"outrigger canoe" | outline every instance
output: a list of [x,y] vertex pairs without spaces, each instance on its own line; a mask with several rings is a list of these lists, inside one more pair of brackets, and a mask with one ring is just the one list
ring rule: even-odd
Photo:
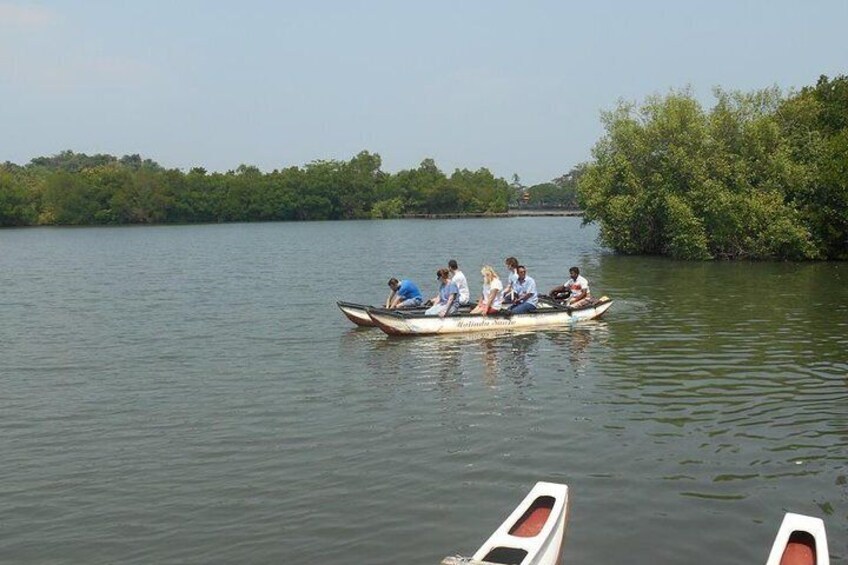
[[447,557],[441,561],[442,565],[485,565],[489,564],[512,565],[560,565],[568,516],[569,495],[567,485],[544,482],[538,482],[524,499],[501,525],[475,553],[470,559],[459,557]]
[[770,552],[766,565],[829,565],[830,561],[824,522],[818,518],[792,513],[786,513]]
[[[370,308],[377,308],[373,306],[365,305],[342,301],[337,301],[337,304],[340,309],[349,320],[358,326],[367,327],[377,326],[366,311]],[[420,307],[399,310],[405,313],[422,314],[426,311],[427,307]],[[477,303],[472,303],[460,308],[460,312],[465,312],[469,311],[475,307]]]
[[370,306],[341,301],[337,301],[338,306],[346,317],[352,322],[358,326],[369,327],[373,327],[376,325],[367,313],[368,308],[372,308]]
[[607,297],[602,297],[592,305],[578,309],[573,309],[548,301],[540,300],[538,309],[534,312],[522,314],[510,314],[506,311],[486,316],[478,314],[460,313],[442,318],[435,316],[427,316],[422,313],[372,308],[366,310],[373,323],[388,335],[425,335],[506,330],[526,330],[540,328],[562,327],[599,318],[611,307],[613,301]]

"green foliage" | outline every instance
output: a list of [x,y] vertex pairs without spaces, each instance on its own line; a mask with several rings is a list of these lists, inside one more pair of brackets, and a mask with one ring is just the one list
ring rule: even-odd
[[2,165],[0,169],[0,227],[7,226],[18,226],[29,225],[35,222],[37,218],[37,214],[34,191],[28,190],[28,178],[20,169],[13,166]]
[[799,212],[803,222],[809,227],[815,246],[823,257],[848,260],[848,77],[841,76],[831,80],[822,75],[815,87],[806,87],[780,106],[777,116],[782,132],[790,141],[793,159],[799,166],[801,173],[787,194],[787,199]]
[[375,219],[380,219],[401,218],[403,211],[403,201],[398,197],[387,199],[388,200],[381,200],[375,203],[372,208],[371,217]]
[[431,159],[425,159],[417,169],[402,171],[394,175],[382,172],[381,156],[364,151],[347,161],[327,160],[265,173],[253,166],[243,165],[225,173],[208,173],[204,168],[193,168],[188,173],[164,169],[151,160],[133,154],[118,158],[108,155],[88,155],[65,151],[56,156],[34,158],[25,168],[7,162],[0,167],[0,226],[47,224],[63,225],[304,220],[323,220],[396,217],[417,213],[506,212],[510,189],[504,180],[495,178],[488,170],[457,170],[449,179]]
[[650,97],[640,107],[624,103],[602,116],[606,134],[593,148],[593,161],[581,173],[577,190],[585,211],[585,221],[599,221],[601,241],[621,253],[655,254],[687,259],[729,258],[792,259],[846,258],[848,244],[848,175],[848,84],[843,76],[831,82],[824,78],[813,88],[784,99],[776,88],[747,93],[715,91],[716,105],[706,112],[688,90]]

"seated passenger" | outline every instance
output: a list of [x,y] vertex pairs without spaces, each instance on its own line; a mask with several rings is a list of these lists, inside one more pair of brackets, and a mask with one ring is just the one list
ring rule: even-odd
[[458,311],[459,307],[458,295],[459,291],[455,283],[451,282],[449,269],[444,268],[437,271],[437,278],[440,282],[440,288],[438,296],[433,299],[434,305],[424,312],[427,315],[437,315],[442,318],[446,316],[454,314]]
[[483,277],[483,292],[477,306],[470,312],[473,314],[481,314],[485,316],[499,312],[503,298],[502,294],[503,290],[503,285],[495,271],[491,266],[487,265],[480,270]]
[[451,280],[456,284],[459,291],[459,304],[463,306],[468,304],[470,300],[470,292],[467,280],[463,272],[459,270],[458,265],[456,260],[452,259],[447,262],[451,273]]
[[572,308],[579,308],[590,305],[592,302],[588,280],[581,275],[578,267],[574,266],[569,269],[570,278],[564,284],[570,292],[570,296],[566,302],[566,305]]
[[407,279],[400,281],[395,278],[390,278],[388,282],[391,292],[386,301],[386,308],[394,309],[401,308],[411,308],[421,306],[423,298],[418,287],[411,281]]
[[504,288],[503,295],[503,299],[504,303],[511,303],[515,295],[513,287],[518,277],[516,271],[518,267],[518,260],[514,257],[509,257],[505,259],[505,264],[509,271],[506,288]]
[[526,267],[520,264],[517,268],[517,273],[518,277],[513,286],[515,294],[515,297],[510,308],[510,313],[517,314],[533,312],[537,309],[538,298],[535,280],[526,274]]

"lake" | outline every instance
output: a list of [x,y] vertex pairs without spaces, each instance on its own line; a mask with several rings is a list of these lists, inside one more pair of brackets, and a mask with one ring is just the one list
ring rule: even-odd
[[[564,555],[565,563],[764,563],[784,511],[811,514],[825,519],[834,564],[848,557],[848,263],[687,263],[655,258],[616,256],[596,243],[597,229],[574,218],[508,218],[504,219],[416,220],[103,228],[37,228],[0,230],[0,563],[194,563],[437,564],[446,554],[472,554],[539,479],[570,485],[571,511]],[[436,292],[435,270],[456,257],[477,296],[483,263],[504,274],[503,258],[517,255],[544,292],[564,280],[571,265],[580,265],[596,296],[606,294],[616,301],[602,322],[531,333],[399,338],[348,323],[334,301],[382,303],[390,276],[414,279],[428,295]]]

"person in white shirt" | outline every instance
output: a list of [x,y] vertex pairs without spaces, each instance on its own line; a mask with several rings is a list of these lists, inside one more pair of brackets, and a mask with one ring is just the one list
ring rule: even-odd
[[480,270],[483,277],[483,292],[480,300],[477,306],[470,312],[473,314],[478,313],[485,316],[491,314],[497,313],[502,305],[503,295],[503,285],[495,271],[491,266],[487,265]]
[[567,298],[566,305],[576,309],[587,305],[591,303],[591,297],[588,280],[580,274],[579,268],[575,266],[569,269],[570,278],[566,282],[550,291],[549,295],[553,298],[562,299]]
[[453,259],[448,261],[448,265],[451,275],[451,281],[456,285],[459,290],[459,295],[458,297],[460,305],[467,305],[470,300],[470,292],[467,280],[464,274],[459,270],[457,261]]

